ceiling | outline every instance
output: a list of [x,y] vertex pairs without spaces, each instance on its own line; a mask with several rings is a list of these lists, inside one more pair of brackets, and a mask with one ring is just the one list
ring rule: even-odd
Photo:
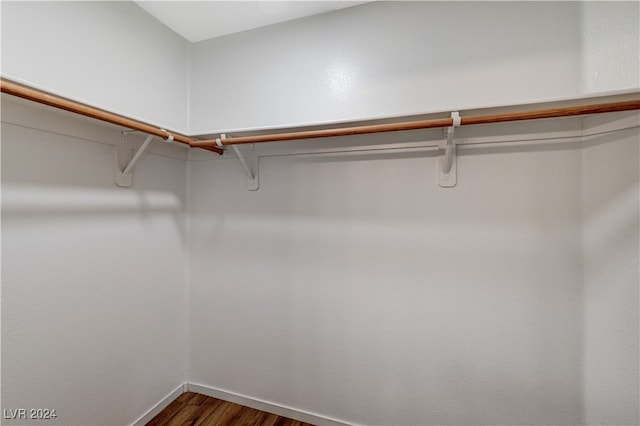
[[135,1],[136,4],[184,38],[192,42],[196,42],[212,38],[308,16],[320,14],[361,4],[368,1],[299,1]]

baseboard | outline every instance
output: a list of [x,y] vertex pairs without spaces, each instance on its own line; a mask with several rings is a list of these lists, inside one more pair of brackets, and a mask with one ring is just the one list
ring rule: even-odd
[[308,412],[262,400],[205,385],[190,383],[186,383],[187,391],[203,394],[208,396],[243,405],[252,408],[300,421],[317,425],[329,425],[350,426],[350,423]]
[[132,424],[131,426],[143,426],[156,416],[159,413],[182,394],[187,391],[187,384],[183,384],[169,394]]

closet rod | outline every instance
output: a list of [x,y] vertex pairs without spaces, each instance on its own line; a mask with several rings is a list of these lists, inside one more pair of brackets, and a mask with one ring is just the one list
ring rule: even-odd
[[[453,125],[453,118],[436,119],[373,125],[294,132],[230,138],[214,140],[204,140],[191,142],[192,147],[213,147],[222,145],[247,144],[304,139],[342,136],[364,134],[448,127]],[[623,111],[640,110],[640,100],[628,101],[539,110],[509,113],[461,117],[461,126],[549,118],[554,118]]]
[[[190,145],[196,141],[184,135],[172,132],[138,121],[72,101],[38,90],[17,84],[6,80],[2,79],[0,81],[1,92],[39,103],[68,111],[92,118],[146,133],[147,134],[156,136],[166,140],[172,136],[175,141],[185,144]],[[215,146],[203,146],[198,148],[200,148],[222,154],[223,150]]]

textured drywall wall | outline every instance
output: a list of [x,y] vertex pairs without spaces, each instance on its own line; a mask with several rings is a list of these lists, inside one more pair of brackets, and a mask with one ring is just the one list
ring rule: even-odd
[[57,418],[53,421],[37,420],[3,420],[3,424],[129,425],[185,381],[187,345],[184,238],[185,159],[182,148],[171,149],[157,141],[164,153],[146,153],[135,167],[132,188],[121,188],[114,185],[114,146],[120,139],[119,130],[64,113],[6,100],[3,96],[2,114],[2,409],[56,409]]
[[376,118],[482,106],[525,103],[530,101],[571,97],[582,94],[582,47],[581,4],[577,2],[375,2],[343,10],[193,44],[191,91],[191,133],[204,133],[221,130],[304,125],[335,121]]
[[2,76],[94,106],[178,131],[186,132],[188,115],[188,70],[189,66],[188,43],[132,2],[110,2],[90,1],[68,2],[60,1],[40,2],[2,1]]
[[640,2],[634,1],[617,2],[597,1],[585,1],[582,5],[583,61],[583,90],[588,93],[629,89],[630,88],[640,88]]
[[[639,177],[639,130],[635,128],[614,133],[590,137],[585,140],[583,178],[584,296],[584,373],[585,423],[591,425],[630,425],[640,423],[639,408],[639,299],[640,218]],[[607,118],[599,117],[590,121],[601,127]],[[635,122],[640,127],[640,119],[636,114]]]
[[[420,151],[260,157],[260,191],[250,193],[237,159],[191,161],[190,202],[191,317],[191,381],[356,424],[432,425],[473,424],[580,424],[582,420],[582,307],[580,207],[581,191],[581,153],[577,142],[552,145],[459,147],[458,187],[444,190],[437,185],[437,160],[432,150]],[[393,136],[378,136],[389,143]]]

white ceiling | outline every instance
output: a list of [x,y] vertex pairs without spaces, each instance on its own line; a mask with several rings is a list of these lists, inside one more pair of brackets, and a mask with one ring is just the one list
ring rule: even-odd
[[299,18],[328,12],[368,2],[366,1],[299,1],[135,1],[140,7],[186,39],[195,42]]

